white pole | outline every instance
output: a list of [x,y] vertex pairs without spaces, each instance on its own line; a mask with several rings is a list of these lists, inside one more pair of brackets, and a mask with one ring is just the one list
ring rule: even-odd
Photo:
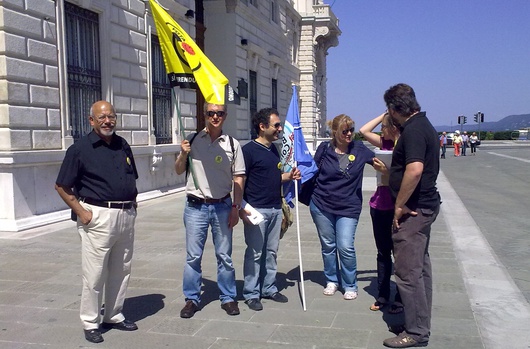
[[[304,285],[303,266],[302,259],[301,240],[300,236],[299,211],[298,204],[299,206],[298,197],[298,181],[296,180],[294,181],[295,189],[295,196],[296,218],[296,225],[298,245],[299,262],[300,276],[301,290],[303,310],[306,311],[305,286]],[[297,167],[297,163],[295,160],[295,167]]]

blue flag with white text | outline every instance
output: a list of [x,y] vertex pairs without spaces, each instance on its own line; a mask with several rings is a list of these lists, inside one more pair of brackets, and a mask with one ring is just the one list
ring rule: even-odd
[[[298,95],[296,86],[293,86],[293,93],[287,114],[285,123],[283,129],[283,133],[281,153],[281,160],[284,172],[290,172],[295,164],[301,173],[301,177],[300,184],[301,184],[312,178],[317,171],[317,167],[310,152],[309,151],[300,125],[300,121],[298,103]],[[294,185],[291,181],[284,185],[284,196],[287,202],[292,206],[291,202],[294,195]]]

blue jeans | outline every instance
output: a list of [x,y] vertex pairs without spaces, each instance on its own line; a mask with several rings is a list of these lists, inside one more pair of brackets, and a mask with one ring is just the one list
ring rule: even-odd
[[331,282],[343,288],[344,292],[351,291],[357,291],[357,275],[356,254],[354,246],[354,241],[356,229],[358,222],[358,218],[345,217],[322,211],[311,200],[310,205],[310,212],[318,232],[322,248],[322,254],[324,266],[324,272],[327,282]]
[[195,204],[186,202],[184,213],[184,223],[186,230],[186,247],[187,255],[183,278],[183,290],[186,300],[191,300],[198,304],[200,303],[201,280],[202,276],[201,262],[208,233],[208,227],[211,226],[212,236],[217,262],[217,282],[220,292],[220,299],[223,304],[229,302],[235,301],[237,295],[235,277],[235,272],[231,256],[232,252],[232,236],[233,230],[228,228],[229,217],[231,210],[231,199],[227,198],[224,202],[213,204]]
[[276,285],[277,263],[277,253],[279,246],[282,217],[282,210],[272,208],[268,209],[262,208],[256,208],[264,217],[264,221],[258,225],[245,224],[244,228],[245,242],[247,246],[244,258],[244,283],[243,294],[245,299],[257,298],[270,296],[278,291]]

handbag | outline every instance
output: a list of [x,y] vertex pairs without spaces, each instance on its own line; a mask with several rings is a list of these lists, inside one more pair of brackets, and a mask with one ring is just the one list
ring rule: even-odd
[[282,239],[285,233],[292,224],[293,222],[293,217],[290,206],[289,205],[286,201],[282,196],[282,218],[280,235],[280,239]]
[[307,206],[309,206],[315,187],[316,181],[317,175],[318,177],[318,171],[312,178],[301,185],[300,191],[298,195],[298,201],[303,204]]
[[[319,174],[321,166],[323,162],[324,158],[324,150],[321,155],[320,161],[319,162],[318,169],[314,176],[310,179],[302,184],[298,196],[298,201],[304,205],[309,206],[316,184],[316,180]],[[329,141],[325,148],[329,147]],[[316,158],[316,153],[315,156]]]

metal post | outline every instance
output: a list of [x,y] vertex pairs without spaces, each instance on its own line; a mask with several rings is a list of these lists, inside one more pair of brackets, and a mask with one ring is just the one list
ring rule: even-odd
[[478,137],[479,142],[481,139],[481,126],[480,128],[481,122],[481,113],[482,112],[478,111],[477,116],[478,126],[479,128],[478,133],[479,131]]

